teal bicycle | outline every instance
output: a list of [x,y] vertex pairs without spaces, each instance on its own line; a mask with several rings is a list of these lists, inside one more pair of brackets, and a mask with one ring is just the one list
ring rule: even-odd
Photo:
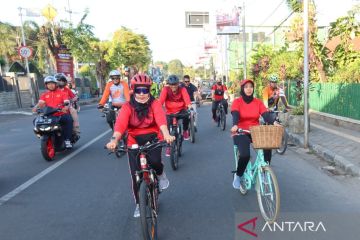
[[[277,179],[275,174],[269,165],[265,162],[264,158],[264,154],[262,149],[255,149],[253,145],[254,150],[256,150],[257,154],[256,160],[252,163],[250,160],[242,177],[240,189],[241,194],[245,195],[246,193],[254,187],[257,193],[257,197],[260,210],[261,214],[265,221],[272,223],[276,220],[279,213],[280,205],[280,194]],[[237,169],[239,153],[238,149],[236,145],[234,145],[235,164]],[[239,134],[247,134],[251,132],[247,130],[240,129],[236,132]],[[235,173],[236,171],[232,172]]]

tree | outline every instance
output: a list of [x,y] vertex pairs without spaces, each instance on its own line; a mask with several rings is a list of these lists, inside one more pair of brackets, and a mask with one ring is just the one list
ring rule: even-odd
[[95,36],[93,32],[94,27],[84,22],[88,14],[87,10],[84,15],[78,24],[75,28],[67,28],[62,30],[62,41],[70,50],[72,54],[78,61],[86,63],[93,62],[96,60],[93,46],[92,42],[97,42],[99,41]]
[[112,67],[115,68],[119,67],[123,65],[136,67],[138,69],[146,69],[150,63],[151,59],[151,51],[149,47],[150,44],[145,35],[133,33],[129,28],[122,27],[122,28],[116,31],[112,39],[106,59],[109,63],[110,62]]
[[[322,45],[317,38],[317,33],[318,29],[316,23],[316,10],[315,6],[312,1],[309,5],[309,55],[310,69],[311,75],[313,80],[319,80],[326,83],[327,79],[324,67],[324,63],[326,56],[326,49],[324,49]],[[302,11],[303,13],[302,5],[302,1],[294,0],[287,0],[287,3],[290,9],[295,12],[295,16],[292,21],[291,30],[286,34],[287,41],[291,42],[295,42],[299,44],[300,49],[303,49],[303,40],[304,42],[303,33],[303,24]]]
[[177,75],[180,79],[183,75],[183,66],[182,62],[178,59],[173,59],[175,60],[171,60],[168,65],[168,71],[169,75],[172,74]]
[[4,65],[8,64],[10,59],[16,56],[16,50],[17,44],[16,39],[17,35],[16,32],[16,28],[8,24],[0,22],[0,40],[1,38],[0,45],[0,55],[3,59],[5,64],[2,65]]

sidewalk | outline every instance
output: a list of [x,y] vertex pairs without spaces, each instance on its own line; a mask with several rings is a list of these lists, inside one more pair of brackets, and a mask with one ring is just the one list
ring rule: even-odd
[[[309,135],[309,149],[313,150],[318,155],[325,159],[327,161],[341,168],[351,175],[356,176],[360,176],[360,132],[332,125],[319,120],[311,119],[310,122],[311,125]],[[290,140],[296,144],[304,147],[304,134],[298,134],[290,133]]]
[[[31,108],[19,108],[17,109],[4,111],[0,111],[0,115],[5,115],[18,114],[27,115],[31,115],[33,114],[31,110]],[[91,98],[87,99],[80,99],[79,102],[81,106],[84,105],[89,105],[95,103],[97,103],[99,100],[99,98]]]

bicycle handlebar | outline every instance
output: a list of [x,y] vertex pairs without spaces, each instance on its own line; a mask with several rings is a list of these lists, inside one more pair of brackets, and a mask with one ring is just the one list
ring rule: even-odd
[[[115,149],[115,151],[120,152],[127,152],[131,151],[136,152],[150,151],[156,148],[162,146],[160,147],[167,146],[167,142],[165,141],[160,141],[158,142],[152,143],[141,146],[135,145],[137,146],[133,148],[129,148],[126,146],[117,146]],[[104,145],[104,149],[107,149],[106,145],[105,147]]]

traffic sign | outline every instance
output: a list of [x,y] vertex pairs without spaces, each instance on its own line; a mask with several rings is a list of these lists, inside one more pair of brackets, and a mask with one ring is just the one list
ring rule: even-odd
[[32,56],[32,54],[33,50],[29,47],[25,46],[23,46],[19,48],[18,51],[19,55],[24,58],[28,58]]

